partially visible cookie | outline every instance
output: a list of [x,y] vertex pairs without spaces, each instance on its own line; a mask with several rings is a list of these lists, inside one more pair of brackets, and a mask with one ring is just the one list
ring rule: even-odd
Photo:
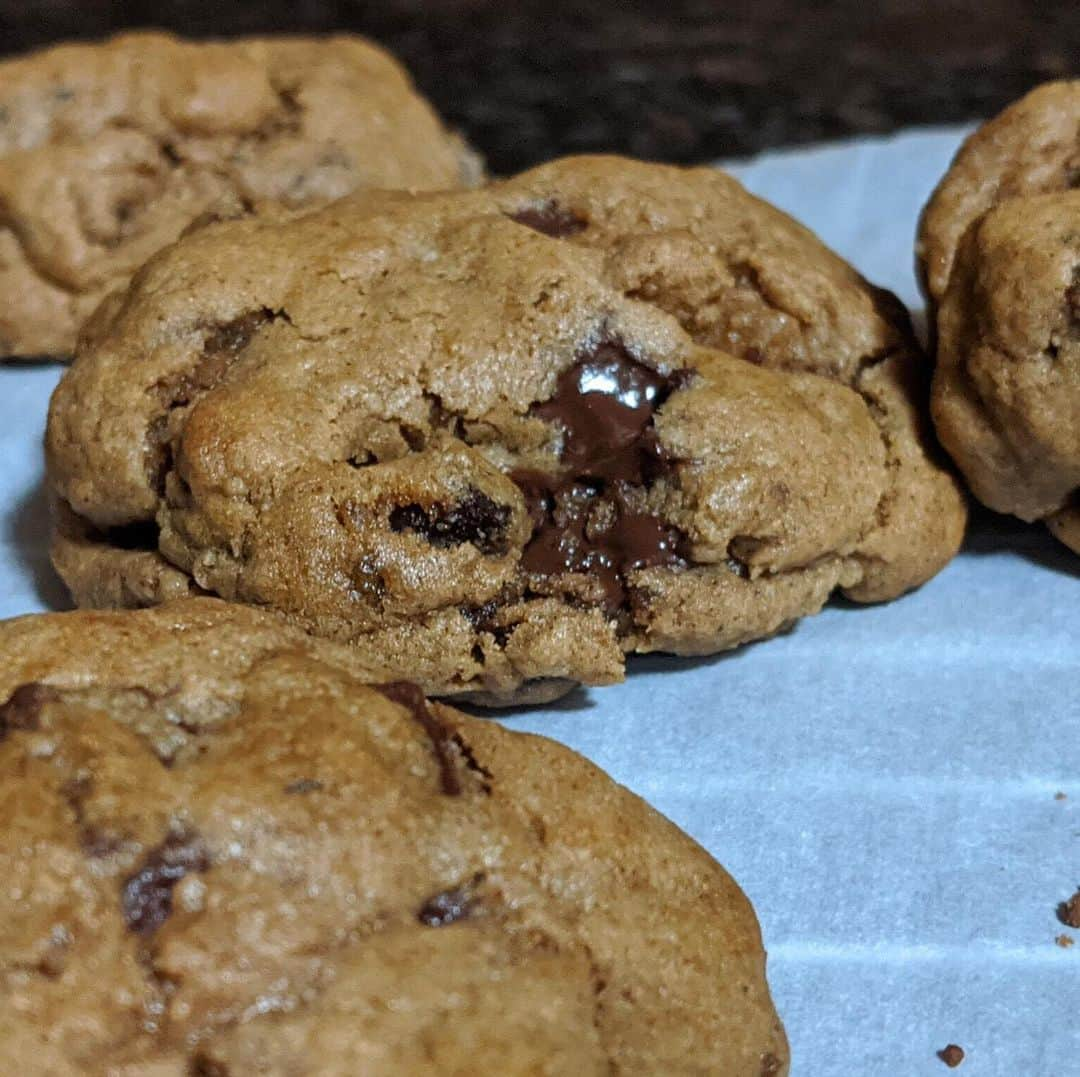
[[188,588],[277,609],[316,634],[349,642],[373,663],[397,669],[433,693],[480,696],[490,703],[552,698],[577,682],[601,684],[621,678],[626,652],[708,653],[772,634],[821,606],[837,587],[859,602],[892,598],[932,576],[956,551],[965,521],[962,498],[926,434],[924,363],[899,303],[869,285],[802,227],[713,169],[685,170],[610,158],[559,161],[481,191],[422,196],[368,193],[286,221],[245,220],[206,227],[147,265],[126,295],[101,312],[52,402],[48,438],[50,481],[62,507],[53,560],[81,605],[146,604]]
[[1078,188],[1080,178],[1080,80],[1047,83],[1035,89],[983,125],[967,139],[921,215],[916,257],[928,297],[935,305],[943,299],[961,239],[968,226],[1000,202]]
[[1033,92],[972,135],[936,191],[923,216],[920,245],[929,297],[936,309],[937,363],[932,392],[932,411],[940,438],[963,472],[977,497],[991,508],[1031,521],[1043,519],[1061,540],[1080,553],[1080,196],[1080,81],[1051,84]]
[[64,1077],[105,1072],[126,1077],[240,1074],[407,1077],[430,1074],[723,1074],[746,1077],[787,1074],[787,1044],[767,991],[758,923],[737,885],[697,844],[582,758],[546,739],[516,734],[432,702],[405,683],[377,686],[352,650],[306,637],[270,614],[198,598],[141,612],[39,615],[0,624],[0,1038],[9,1072]]
[[0,356],[70,356],[79,326],[107,292],[126,284],[134,270],[212,206],[219,213],[239,213],[264,199],[295,206],[324,202],[363,187],[446,188],[474,182],[480,173],[477,161],[460,140],[447,132],[396,61],[377,46],[358,37],[241,39],[229,42],[195,43],[156,33],[131,33],[100,44],[66,44],[0,63]]

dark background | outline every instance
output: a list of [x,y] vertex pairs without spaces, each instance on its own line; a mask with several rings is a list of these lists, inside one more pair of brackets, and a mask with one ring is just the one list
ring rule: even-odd
[[1080,74],[1080,0],[985,0],[981,4],[948,0],[837,0],[801,3],[783,0],[720,4],[698,0],[526,3],[484,0],[291,0],[263,3],[193,0],[102,2],[95,0],[0,0],[0,53],[9,54],[66,38],[99,36],[127,27],[160,26],[193,36],[279,31],[356,30],[385,43],[403,59],[439,110],[484,152],[494,172],[509,172],[561,153],[602,150],[687,162],[863,132],[883,132],[915,123],[949,123],[991,114],[1041,80]]

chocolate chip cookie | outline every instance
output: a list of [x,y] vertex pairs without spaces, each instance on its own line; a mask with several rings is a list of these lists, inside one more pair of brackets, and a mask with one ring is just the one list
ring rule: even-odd
[[137,612],[55,614],[0,623],[0,1036],[9,1073],[65,1075],[230,1075],[611,1074],[785,1075],[788,1049],[767,990],[760,936],[752,909],[732,879],[693,841],[582,758],[547,739],[517,734],[426,700],[408,683],[375,684],[352,649],[304,636],[272,615],[204,598]]
[[1036,90],[987,123],[967,140],[926,208],[920,227],[919,252],[927,294],[936,313],[937,362],[932,393],[932,412],[939,435],[979,499],[993,509],[1031,521],[1043,519],[1065,544],[1080,553],[1080,82],[1051,83]]
[[892,598],[932,576],[957,550],[966,516],[954,479],[936,463],[924,420],[924,364],[900,304],[868,284],[799,225],[713,169],[685,170],[612,158],[564,159],[484,190],[420,196],[363,192],[320,212],[211,224],[160,256],[98,314],[52,402],[47,442],[51,480],[61,511],[53,559],[81,606],[140,605],[196,590],[279,610],[311,632],[350,643],[366,660],[418,681],[432,694],[468,694],[488,703],[551,699],[575,683],[604,684],[622,677],[626,652],[710,653],[768,635],[817,610],[837,587],[859,602]]
[[296,206],[328,201],[360,187],[447,188],[477,179],[477,161],[457,138],[447,133],[396,61],[378,47],[357,37],[243,39],[224,43],[189,43],[164,34],[134,33],[104,43],[59,45],[0,65],[0,356],[70,355],[81,324],[106,293],[125,284],[140,265],[206,211],[239,215],[264,199]]

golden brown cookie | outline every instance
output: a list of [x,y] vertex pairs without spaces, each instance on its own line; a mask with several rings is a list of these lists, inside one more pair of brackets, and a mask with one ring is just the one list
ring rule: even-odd
[[936,312],[937,363],[932,392],[932,411],[940,438],[963,472],[977,497],[991,508],[1031,521],[1043,518],[1061,540],[1080,553],[1080,255],[1080,80],[1042,86],[983,126],[967,140],[923,213],[919,245],[928,295]]
[[376,685],[352,650],[302,635],[272,615],[198,598],[139,612],[56,614],[0,623],[0,1036],[8,1072],[54,1077],[239,1075],[610,1074],[785,1075],[788,1049],[764,979],[764,956],[754,913],[734,882],[701,848],[638,799],[570,750],[428,702],[409,684]]
[[869,285],[799,225],[712,169],[684,170],[609,157],[558,161],[482,191],[423,196],[367,193],[304,216],[211,224],[150,263],[127,292],[101,310],[52,402],[48,438],[50,479],[61,508],[54,560],[80,605],[147,604],[188,588],[281,610],[311,632],[351,643],[370,662],[395,668],[433,693],[468,693],[501,702],[551,698],[576,682],[600,684],[621,678],[626,652],[709,653],[773,633],[822,605],[837,587],[859,602],[891,598],[929,578],[955,553],[965,510],[953,480],[935,461],[924,426],[924,365],[902,307]]
[[324,202],[363,187],[435,189],[475,182],[479,172],[477,160],[456,137],[447,133],[397,62],[377,46],[357,37],[245,39],[198,44],[157,33],[132,33],[98,44],[67,44],[0,64],[0,356],[70,355],[80,325],[108,291],[125,285],[136,268],[211,207],[221,214],[241,214],[265,199],[296,207]]
[[917,245],[918,261],[928,299],[937,304],[944,297],[960,240],[969,225],[998,203],[1080,187],[1080,80],[1049,83],[1035,89],[976,130],[965,141],[922,214]]

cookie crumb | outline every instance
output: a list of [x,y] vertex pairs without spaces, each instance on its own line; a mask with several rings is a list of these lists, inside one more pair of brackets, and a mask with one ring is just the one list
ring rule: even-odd
[[1058,908],[1058,917],[1060,921],[1070,927],[1080,929],[1080,889],[1071,898],[1066,901],[1061,903]]
[[943,1049],[937,1052],[939,1059],[951,1068],[957,1067],[963,1062],[965,1055],[964,1050],[959,1046],[955,1044],[949,1044]]
[[1069,948],[1073,946],[1075,941],[1072,936],[1065,934],[1056,935],[1055,941],[1058,946],[1062,948]]

